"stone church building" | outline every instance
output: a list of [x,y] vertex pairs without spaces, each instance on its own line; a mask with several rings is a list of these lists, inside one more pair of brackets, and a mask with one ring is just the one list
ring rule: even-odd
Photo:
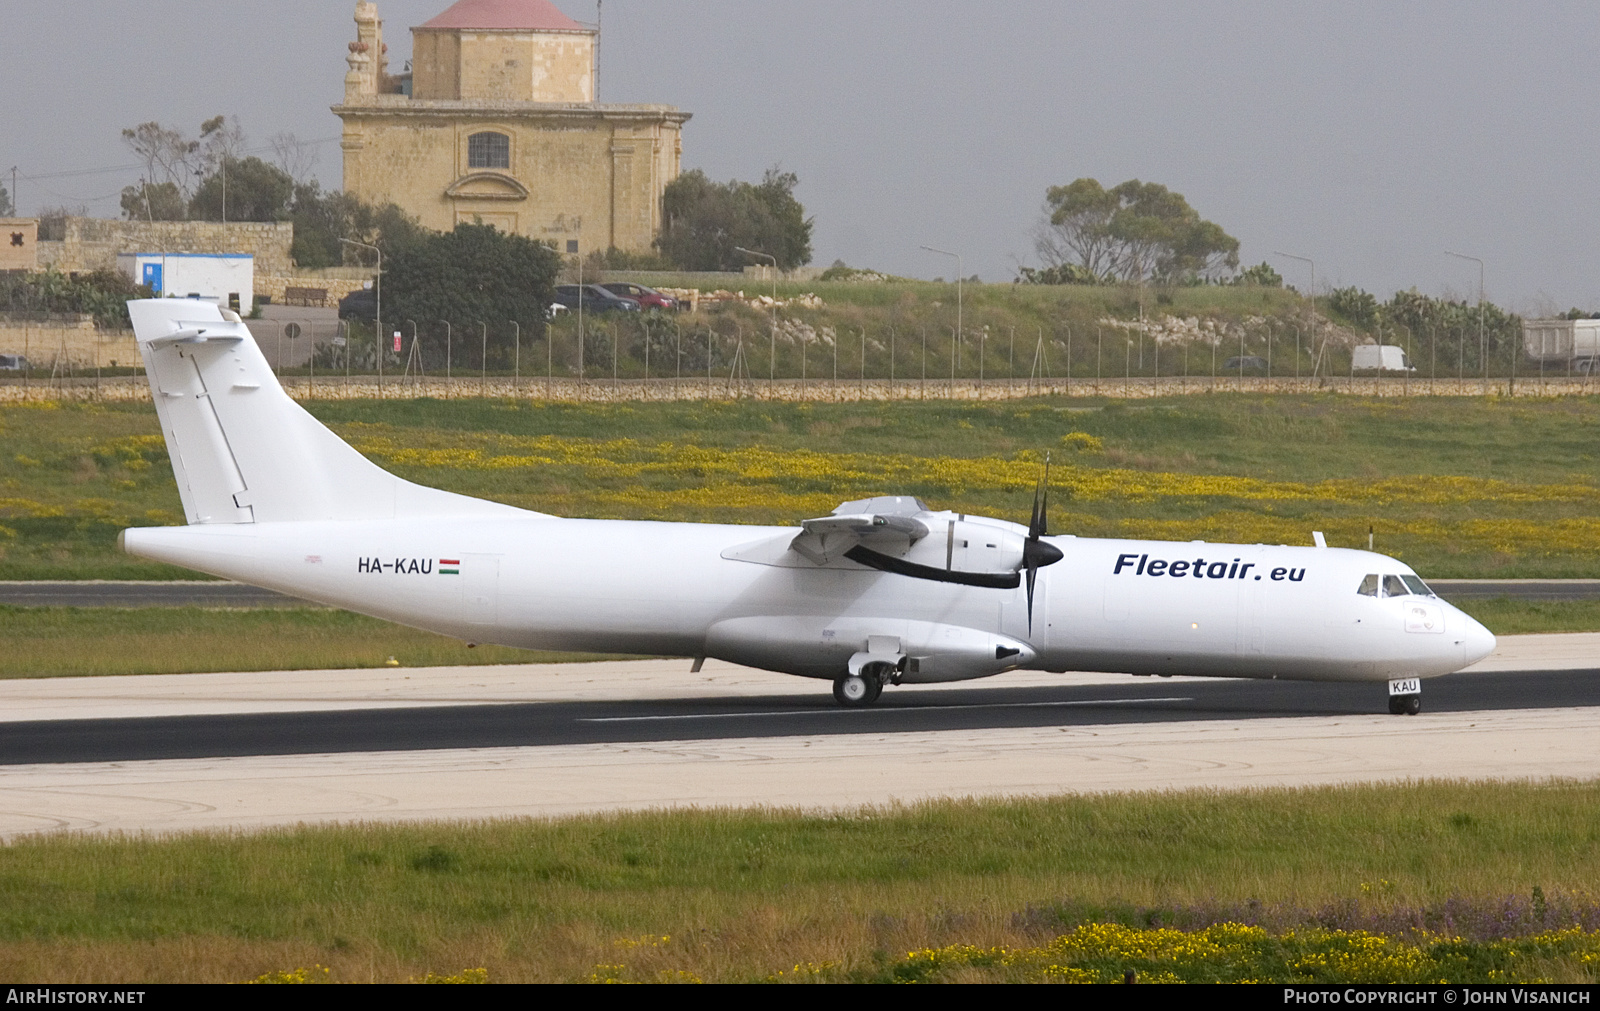
[[598,29],[570,19],[547,0],[461,0],[430,21],[412,29],[413,61],[406,72],[391,73],[376,3],[359,0],[355,14],[357,37],[349,46],[344,102],[332,109],[343,121],[343,189],[371,203],[393,202],[431,228],[449,231],[457,222],[481,222],[552,244],[562,251],[587,253],[613,247],[630,251],[648,250],[660,227],[663,189],[681,170],[681,128],[691,115],[669,106],[596,103]]

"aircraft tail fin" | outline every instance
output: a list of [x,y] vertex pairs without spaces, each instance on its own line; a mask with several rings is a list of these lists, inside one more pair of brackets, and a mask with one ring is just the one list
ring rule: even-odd
[[420,486],[397,478],[366,459],[287,396],[244,322],[212,303],[181,298],[129,301],[130,312],[188,523],[236,523],[523,514],[516,508]]

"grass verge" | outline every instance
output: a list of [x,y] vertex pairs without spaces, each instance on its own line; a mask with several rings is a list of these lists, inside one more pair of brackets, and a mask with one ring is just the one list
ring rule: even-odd
[[1543,601],[1498,597],[1458,602],[1458,607],[1475,618],[1497,635],[1510,635],[1542,633],[1600,632],[1600,600]]
[[[1486,944],[1577,927],[1591,939],[1529,959],[1517,971],[1553,979],[1594,981],[1600,908],[1592,888],[1600,868],[1600,784],[1432,783],[1231,793],[1199,792],[939,803],[829,815],[773,810],[654,812],[545,821],[315,828],[173,838],[29,837],[0,848],[0,976],[51,981],[222,981],[324,965],[329,979],[398,981],[483,967],[494,981],[1013,978],[983,963],[983,952],[1043,950],[1087,924],[1119,925],[1087,947],[1096,972],[1178,970],[1172,936],[1133,938],[1156,927],[1192,932],[1228,922],[1260,928],[1230,978],[1282,979],[1312,974],[1295,963],[1323,953],[1319,979],[1412,978],[1396,968],[1340,966],[1336,949],[1350,944],[1306,931],[1364,932],[1379,940],[1356,945]],[[1456,981],[1483,979],[1498,964],[1486,955],[1445,966]]]
[[134,609],[0,606],[0,626],[5,629],[5,649],[0,651],[0,678],[270,670],[368,668],[385,666],[391,657],[403,666],[423,666],[561,662],[602,659],[596,654],[535,652],[495,646],[468,649],[462,641],[347,612],[314,608],[215,609],[193,607]]

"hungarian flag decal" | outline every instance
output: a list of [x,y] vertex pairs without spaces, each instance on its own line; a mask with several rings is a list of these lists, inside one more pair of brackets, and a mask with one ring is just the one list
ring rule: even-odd
[[439,574],[459,574],[459,569],[460,561],[457,559],[445,559],[441,558],[439,561]]

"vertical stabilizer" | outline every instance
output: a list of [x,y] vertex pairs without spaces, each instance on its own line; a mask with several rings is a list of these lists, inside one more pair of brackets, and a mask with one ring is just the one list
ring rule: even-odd
[[129,302],[129,308],[188,521],[192,524],[407,518],[434,516],[527,515],[512,507],[419,486],[393,476],[367,460],[287,396],[244,323],[226,318],[215,304],[196,300],[158,299]]

